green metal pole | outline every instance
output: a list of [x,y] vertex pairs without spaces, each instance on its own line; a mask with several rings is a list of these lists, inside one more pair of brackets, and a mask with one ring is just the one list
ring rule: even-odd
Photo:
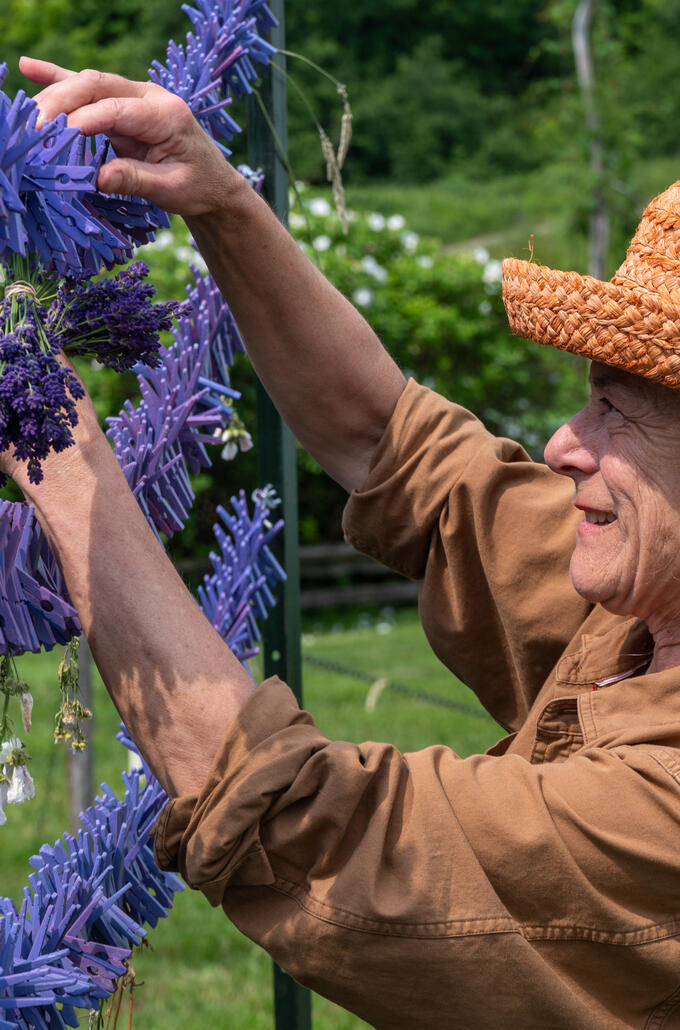
[[[290,687],[302,703],[302,669],[300,639],[300,605],[296,458],[294,440],[262,385],[258,382],[257,404],[258,479],[261,486],[272,483],[282,501],[281,513],[285,521],[284,533],[274,542],[274,549],[287,574],[287,581],[278,588],[277,604],[265,623],[263,631],[264,676],[279,675]],[[249,161],[255,167],[261,167],[265,173],[264,196],[281,222],[288,224],[288,175],[281,151],[286,152],[287,140],[285,58],[280,53],[262,74],[257,97],[249,97],[248,116]],[[274,1005],[276,1030],[311,1030],[311,1000],[309,992],[274,963]],[[280,24],[271,31],[271,43],[280,50],[285,49],[284,0],[273,0],[269,6]]]

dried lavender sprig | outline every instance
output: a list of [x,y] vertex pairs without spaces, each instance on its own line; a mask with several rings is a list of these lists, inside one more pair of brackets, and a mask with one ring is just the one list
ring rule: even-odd
[[[71,429],[78,421],[75,402],[85,394],[79,381],[70,370],[59,363],[54,349],[44,332],[42,308],[28,295],[20,294],[0,302],[0,452],[13,447],[13,456],[18,460],[27,462],[29,479],[36,484],[42,480],[41,460],[52,450],[59,452],[73,444]],[[6,477],[0,476],[0,483],[5,483]]]
[[130,369],[139,363],[152,367],[161,365],[159,332],[170,330],[176,317],[190,314],[191,304],[174,301],[154,303],[155,287],[146,280],[149,270],[144,262],[136,261],[114,276],[95,281],[84,278],[68,277],[60,284],[55,298],[46,311],[45,327],[53,346],[61,349],[70,356],[90,356],[101,364],[120,372]]

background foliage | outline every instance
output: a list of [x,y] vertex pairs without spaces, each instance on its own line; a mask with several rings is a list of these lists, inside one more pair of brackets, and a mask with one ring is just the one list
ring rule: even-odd
[[[348,204],[357,212],[345,239],[333,215],[314,212],[319,190],[303,193],[307,216],[293,207],[292,229],[334,283],[356,301],[402,367],[477,411],[494,431],[518,436],[536,456],[555,425],[579,404],[584,391],[582,366],[512,339],[507,331],[496,282],[489,281],[488,264],[508,253],[527,256],[532,233],[536,260],[584,270],[591,189],[583,113],[574,73],[570,31],[577,0],[484,0],[369,0],[330,6],[303,0],[286,0],[288,46],[347,84],[354,115],[354,143],[345,170]],[[599,0],[593,22],[592,45],[606,165],[605,195],[612,220],[610,274],[616,268],[646,200],[677,176],[675,114],[680,102],[674,42],[680,28],[680,0]],[[15,63],[23,51],[73,67],[102,66],[133,77],[144,77],[152,58],[163,56],[168,38],[180,39],[190,24],[178,3],[161,0],[118,0],[109,8],[94,0],[4,0],[0,6],[0,57],[10,64],[9,92],[23,84]],[[337,139],[341,107],[334,84],[302,60],[288,58],[290,155],[295,176],[320,187],[324,176],[315,118]],[[343,494],[326,481],[310,458],[301,458],[300,486],[303,540],[338,537]],[[234,482],[234,472],[217,459],[213,470],[199,480],[198,517],[177,547],[188,554],[207,547],[215,505]],[[149,257],[161,297],[182,295],[188,241],[180,226]],[[135,383],[84,369],[102,415],[116,411]],[[252,379],[245,359],[235,370],[235,385],[245,390],[239,411],[253,430]],[[255,485],[255,459],[239,454],[238,480]],[[380,231],[371,228],[371,214],[388,221]],[[402,238],[415,230],[422,238],[408,247]],[[235,159],[245,157],[244,139],[235,142]],[[405,222],[400,229],[389,229],[389,217]],[[480,247],[491,256],[479,263]]]
[[[583,132],[580,103],[574,83],[570,31],[576,0],[484,0],[363,0],[333,5],[286,0],[288,47],[317,62],[349,87],[356,118],[355,148],[348,176],[352,181],[378,176],[418,182],[446,173],[452,165],[464,163],[482,173],[533,168],[553,159],[556,149],[581,152]],[[676,153],[675,115],[679,100],[674,47],[680,28],[680,0],[599,0],[594,21],[594,59],[599,68],[598,95],[612,164],[630,164],[636,157]],[[119,0],[109,6],[94,0],[4,0],[0,10],[2,57],[13,67],[23,51],[73,67],[103,66],[133,77],[143,77],[152,58],[163,56],[168,37],[181,38],[189,24],[179,5],[162,0]],[[309,113],[291,88],[290,150],[300,178],[320,178],[322,166]],[[335,103],[334,88],[306,65],[291,59],[288,70],[322,120],[330,122]],[[17,87],[21,79],[14,71],[9,85]]]
[[[290,159],[296,176],[313,185],[292,208],[291,230],[334,283],[357,303],[402,367],[477,411],[493,430],[517,436],[537,455],[551,430],[580,403],[585,391],[585,365],[510,337],[502,310],[495,262],[507,253],[527,257],[531,234],[537,261],[584,271],[591,185],[583,113],[574,74],[569,31],[577,0],[360,0],[332,5],[312,0],[286,0],[288,47],[314,61],[347,85],[354,114],[354,142],[345,171],[348,206],[356,212],[345,238],[331,209],[313,114],[337,140],[341,108],[334,85],[299,59],[288,58]],[[676,47],[680,26],[680,0],[599,0],[592,41],[607,172],[604,192],[614,221],[608,271],[616,269],[645,201],[678,177],[676,115],[680,102]],[[182,911],[153,937],[164,961],[139,956],[140,978],[149,969],[149,990],[138,1001],[144,1026],[271,1026],[269,962],[191,891],[178,900]],[[10,64],[9,92],[25,86],[15,66],[22,51],[75,68],[97,66],[140,79],[171,37],[179,40],[190,25],[177,0],[0,0],[0,58]],[[389,739],[408,750],[441,740],[464,754],[485,749],[499,733],[491,724],[385,693],[375,713],[364,711],[364,686],[313,668],[306,670],[305,695],[322,728],[338,739]],[[302,642],[305,653],[342,661],[351,652],[353,665],[451,695],[451,679],[421,639],[415,614],[398,613],[399,633],[383,636],[360,626],[341,633],[309,625]],[[64,774],[47,730],[33,741],[38,782],[50,785],[21,824],[17,812],[5,838],[5,888],[18,897],[26,876],[26,855],[60,833],[66,822]],[[236,468],[220,460],[217,448],[214,467],[195,482],[198,498],[187,532],[178,536],[175,555],[198,554],[210,547],[215,507],[239,484],[255,486],[255,451],[238,455]],[[309,458],[300,455],[300,502],[302,539],[337,538],[344,497]],[[189,253],[186,231],[177,223],[146,254],[161,297],[182,296]],[[116,781],[121,751],[113,739],[117,717],[97,683],[97,777]],[[81,366],[102,417],[115,412],[136,387],[135,376],[119,377]],[[38,710],[52,695],[52,657],[27,655],[25,675],[35,683]],[[234,385],[244,391],[238,410],[255,435],[252,376],[245,357],[234,369]],[[343,1030],[360,1022],[315,999],[315,1025]],[[235,158],[245,158],[245,146],[236,140]]]

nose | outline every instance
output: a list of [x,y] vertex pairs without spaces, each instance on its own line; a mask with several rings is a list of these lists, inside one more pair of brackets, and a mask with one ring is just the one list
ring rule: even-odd
[[598,471],[599,464],[593,438],[592,418],[588,408],[584,408],[558,429],[547,443],[544,453],[545,462],[556,473],[570,477],[576,481],[581,476],[588,476]]

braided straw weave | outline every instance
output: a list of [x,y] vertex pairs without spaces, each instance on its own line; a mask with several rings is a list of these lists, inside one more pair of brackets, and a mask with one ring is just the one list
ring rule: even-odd
[[646,209],[623,263],[609,283],[573,272],[565,272],[513,258],[503,261],[503,297],[511,328],[516,335],[587,357],[680,390],[680,180],[654,199]]

